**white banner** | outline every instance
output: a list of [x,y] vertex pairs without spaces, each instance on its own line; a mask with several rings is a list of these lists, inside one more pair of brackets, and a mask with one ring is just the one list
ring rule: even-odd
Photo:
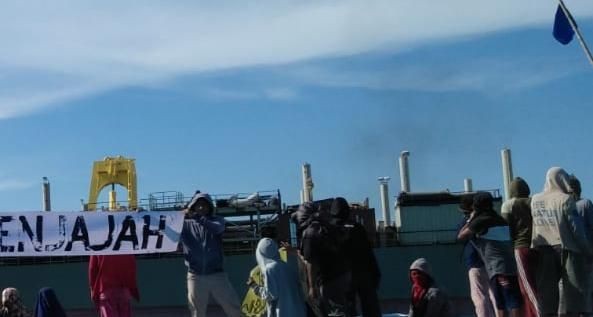
[[167,211],[165,212],[14,212],[0,213],[0,257],[29,256],[70,256],[93,255],[135,254],[170,252],[176,251],[183,224],[184,214],[180,211]]

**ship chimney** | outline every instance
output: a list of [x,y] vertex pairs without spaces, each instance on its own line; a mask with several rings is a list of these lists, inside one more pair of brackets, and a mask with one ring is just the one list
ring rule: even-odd
[[402,151],[400,155],[399,162],[400,167],[401,189],[402,192],[410,192],[409,166],[408,162],[408,158],[411,152],[407,151]]
[[51,211],[51,206],[50,187],[50,183],[47,177],[43,177],[42,189],[43,207],[42,205],[43,211]]
[[506,148],[501,151],[501,153],[503,180],[505,200],[510,199],[510,183],[513,178],[513,173],[511,155],[511,149]]
[[473,190],[473,186],[472,179],[470,178],[465,178],[464,181],[464,191],[467,192],[472,192]]
[[111,184],[111,190],[109,193],[109,210],[111,211],[115,211],[118,209],[117,202],[117,194],[115,188],[115,184]]
[[314,186],[312,179],[311,170],[311,166],[309,163],[305,163],[302,167],[302,171],[303,193],[303,201],[306,202],[312,202],[313,200],[313,195],[312,191]]
[[390,177],[379,177],[378,180],[380,183],[380,191],[382,207],[383,219],[385,226],[391,226],[390,212],[389,201],[389,196],[388,183],[390,179]]

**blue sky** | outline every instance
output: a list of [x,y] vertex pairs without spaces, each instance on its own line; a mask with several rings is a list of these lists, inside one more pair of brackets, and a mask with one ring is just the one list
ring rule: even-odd
[[[215,5],[198,2],[123,4],[108,1],[97,7],[77,2],[57,1],[30,9],[24,4],[4,4],[0,13],[3,48],[0,58],[0,211],[34,210],[41,209],[41,177],[48,176],[52,184],[53,206],[55,210],[77,210],[80,198],[87,200],[92,162],[113,154],[136,158],[140,197],[156,191],[177,190],[188,194],[198,189],[219,193],[280,189],[286,203],[298,203],[301,184],[300,167],[305,161],[312,164],[316,199],[341,195],[354,202],[369,197],[372,207],[380,208],[377,176],[391,176],[390,190],[393,197],[399,192],[398,154],[409,149],[412,191],[462,190],[464,177],[472,177],[475,189],[501,188],[500,149],[511,147],[515,174],[525,177],[534,192],[541,190],[546,169],[559,164],[582,179],[584,195],[593,197],[593,170],[589,167],[593,90],[593,71],[576,42],[564,47],[551,38],[551,30],[555,8],[554,1],[500,1],[490,4],[459,0],[445,4],[411,3],[400,1],[260,1],[241,7],[226,0]],[[589,1],[567,1],[586,38],[593,40],[593,5]]]

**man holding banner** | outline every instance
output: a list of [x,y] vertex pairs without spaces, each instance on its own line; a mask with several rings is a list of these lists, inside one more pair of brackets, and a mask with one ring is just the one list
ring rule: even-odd
[[221,306],[228,317],[240,317],[240,306],[238,297],[223,269],[223,256],[222,235],[225,229],[224,218],[213,215],[214,207],[211,197],[207,194],[198,191],[187,205],[186,214],[180,240],[182,244],[186,267],[188,268],[187,279],[188,299],[189,307],[192,317],[205,317],[210,294]]

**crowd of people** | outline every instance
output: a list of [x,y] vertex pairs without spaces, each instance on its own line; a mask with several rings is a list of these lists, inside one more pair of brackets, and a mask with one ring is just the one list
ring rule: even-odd
[[[302,204],[292,217],[298,229],[298,247],[294,248],[277,240],[273,231],[262,230],[262,237],[257,246],[255,254],[256,261],[263,278],[262,285],[250,279],[246,282],[266,303],[266,314],[270,317],[341,316],[358,316],[357,300],[363,316],[382,316],[377,291],[380,279],[380,271],[365,228],[350,219],[350,206],[344,198],[335,198],[329,208],[311,203]],[[207,303],[211,296],[219,303],[227,316],[241,316],[239,301],[223,269],[222,234],[224,230],[224,219],[213,214],[214,206],[209,195],[197,192],[187,206],[187,214],[181,236],[181,240],[187,268],[188,302],[192,317],[205,316]],[[298,264],[299,270],[282,260],[279,252],[281,248],[288,249],[290,255]]]
[[593,205],[590,200],[581,197],[581,184],[575,175],[569,175],[563,168],[553,167],[547,171],[544,191],[530,197],[530,189],[526,181],[517,176],[510,184],[510,197],[503,204],[499,215],[493,208],[493,198],[489,193],[483,192],[463,197],[460,205],[464,218],[457,238],[465,243],[463,255],[468,271],[472,299],[477,317],[504,316],[592,316],[593,282]]
[[[494,209],[494,197],[488,192],[469,193],[462,196],[459,208],[463,213],[457,238],[464,243],[463,258],[467,269],[472,301],[477,317],[591,316],[593,307],[593,203],[581,197],[581,185],[578,178],[555,166],[547,172],[544,191],[532,196],[527,182],[519,177],[511,181],[509,198],[504,202],[499,213]],[[275,233],[264,231],[255,251],[255,258],[262,277],[262,284],[248,278],[247,285],[265,301],[267,317],[343,316],[381,317],[381,307],[377,292],[381,279],[381,273],[365,228],[352,220],[350,206],[344,198],[339,197],[332,200],[330,205],[304,203],[290,216],[297,229],[297,246],[292,246],[276,240]],[[188,203],[180,241],[187,270],[187,302],[192,317],[205,317],[210,296],[217,301],[228,317],[242,316],[239,299],[224,270],[222,236],[225,229],[224,218],[214,215],[214,205],[209,194],[197,192]],[[130,304],[131,299],[140,300],[136,279],[136,264],[134,255],[114,255],[110,256],[91,256],[89,263],[89,284],[91,297],[101,317],[132,317]],[[409,317],[453,316],[452,307],[446,294],[438,285],[427,260],[421,257],[412,262],[408,273],[411,286]],[[7,287],[2,293],[1,317],[16,317],[35,316],[60,317],[66,316],[52,288],[40,289],[34,313],[25,308],[16,289]],[[284,262],[278,249],[287,249],[292,261]]]

